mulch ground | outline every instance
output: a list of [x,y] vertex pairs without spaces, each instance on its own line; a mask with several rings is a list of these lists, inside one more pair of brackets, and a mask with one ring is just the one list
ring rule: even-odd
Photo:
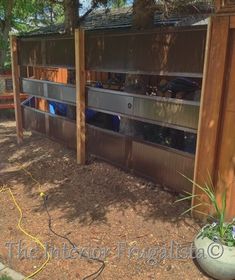
[[[208,279],[197,267],[190,256],[190,243],[199,229],[199,225],[189,217],[179,215],[190,206],[186,203],[174,203],[179,196],[175,193],[163,187],[132,175],[99,160],[91,158],[87,166],[80,166],[76,164],[75,152],[64,148],[63,146],[37,134],[25,133],[23,145],[17,145],[15,134],[15,121],[3,120],[0,123],[0,185],[6,184],[11,188],[23,212],[23,227],[33,235],[38,237],[47,247],[53,256],[48,264],[34,279],[43,280],[47,279],[56,280],[81,279],[94,272],[100,267],[99,263],[87,260],[71,251],[70,245],[64,240],[53,234],[48,227],[48,219],[42,199],[39,195],[38,185],[20,167],[26,168],[41,185],[43,190],[48,196],[48,208],[52,217],[52,225],[54,230],[61,235],[65,235],[76,244],[79,250],[92,257],[96,256],[105,259],[106,267],[98,279],[138,280],[157,279]],[[18,213],[11,199],[7,193],[0,193],[0,261],[26,276],[38,269],[45,260],[44,253],[28,238],[17,229]]]

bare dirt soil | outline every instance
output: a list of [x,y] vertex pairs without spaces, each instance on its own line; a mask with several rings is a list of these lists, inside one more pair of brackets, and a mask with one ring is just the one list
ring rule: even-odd
[[[145,180],[134,176],[99,160],[91,158],[87,166],[80,166],[76,164],[75,152],[66,149],[61,145],[39,135],[26,132],[23,145],[17,145],[15,134],[15,121],[4,120],[0,122],[0,183],[9,185],[23,211],[23,225],[31,234],[36,236],[47,246],[53,257],[47,266],[33,279],[46,280],[54,280],[81,279],[97,270],[100,264],[82,258],[70,251],[70,245],[52,233],[48,228],[48,218],[39,193],[38,186],[20,167],[26,168],[41,184],[43,189],[48,195],[48,206],[52,219],[52,224],[55,231],[70,238],[83,253],[104,257],[106,266],[99,279],[137,280],[164,279],[209,279],[200,272],[190,256],[190,243],[199,229],[199,225],[189,217],[180,217],[181,213],[190,206],[186,203],[173,203],[178,198],[177,194]],[[38,248],[34,243],[17,229],[18,213],[8,193],[0,193],[0,261],[26,276],[38,269],[45,260],[44,254],[39,247],[37,252],[30,253],[30,249]]]

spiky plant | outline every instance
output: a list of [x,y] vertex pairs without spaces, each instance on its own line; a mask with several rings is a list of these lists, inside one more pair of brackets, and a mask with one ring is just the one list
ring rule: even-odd
[[[199,184],[182,174],[182,176],[191,182],[194,186],[202,191],[206,196],[209,200],[202,199],[200,195],[196,194],[187,193],[187,196],[177,200],[177,202],[188,200],[195,199],[199,202],[185,211],[181,214],[183,215],[194,210],[194,211],[207,216],[214,221],[202,228],[200,236],[207,237],[212,240],[219,242],[224,245],[231,247],[235,247],[235,218],[229,223],[225,222],[225,218],[227,202],[227,193],[226,189],[222,194],[221,201],[221,207],[216,196],[215,188],[212,181],[211,177],[209,175],[209,184],[205,182],[204,186],[199,185]],[[202,206],[213,207],[213,215],[200,211],[197,208]]]

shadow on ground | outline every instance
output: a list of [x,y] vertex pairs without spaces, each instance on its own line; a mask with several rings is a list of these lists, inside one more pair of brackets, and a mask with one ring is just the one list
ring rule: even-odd
[[[177,197],[175,193],[164,190],[163,188],[145,180],[124,172],[103,162],[91,158],[88,165],[84,166],[77,166],[74,151],[66,149],[61,145],[36,134],[26,133],[24,141],[22,145],[17,145],[15,134],[15,125],[13,121],[1,121],[0,126],[0,179],[2,183],[13,185],[13,189],[22,188],[23,194],[34,199],[37,195],[38,185],[32,181],[33,180],[20,169],[23,165],[29,171],[42,186],[49,196],[48,205],[51,210],[60,208],[62,215],[61,217],[71,221],[78,218],[81,225],[86,225],[92,223],[106,223],[108,213],[113,209],[124,212],[125,209],[132,208],[136,214],[141,215],[146,220],[157,220],[172,221],[176,220],[183,211],[189,207],[188,203],[173,204]],[[40,206],[33,211],[38,212],[45,210]]]

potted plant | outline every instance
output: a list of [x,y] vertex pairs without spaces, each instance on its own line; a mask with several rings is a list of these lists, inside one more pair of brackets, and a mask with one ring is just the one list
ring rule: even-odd
[[[189,194],[185,197],[177,200],[177,202],[189,199],[197,199],[198,204],[190,208],[182,214],[193,210],[207,216],[210,222],[205,225],[196,236],[194,240],[194,249],[195,257],[200,267],[204,271],[210,276],[216,279],[223,280],[235,280],[235,218],[230,222],[225,222],[226,204],[226,189],[223,193],[220,205],[218,202],[212,181],[210,178],[210,185],[206,183],[205,186],[202,186],[184,176],[194,184],[194,186],[200,189],[207,199],[207,201],[201,199],[201,196],[193,194]],[[200,206],[212,206],[213,213],[212,215],[196,210]]]

